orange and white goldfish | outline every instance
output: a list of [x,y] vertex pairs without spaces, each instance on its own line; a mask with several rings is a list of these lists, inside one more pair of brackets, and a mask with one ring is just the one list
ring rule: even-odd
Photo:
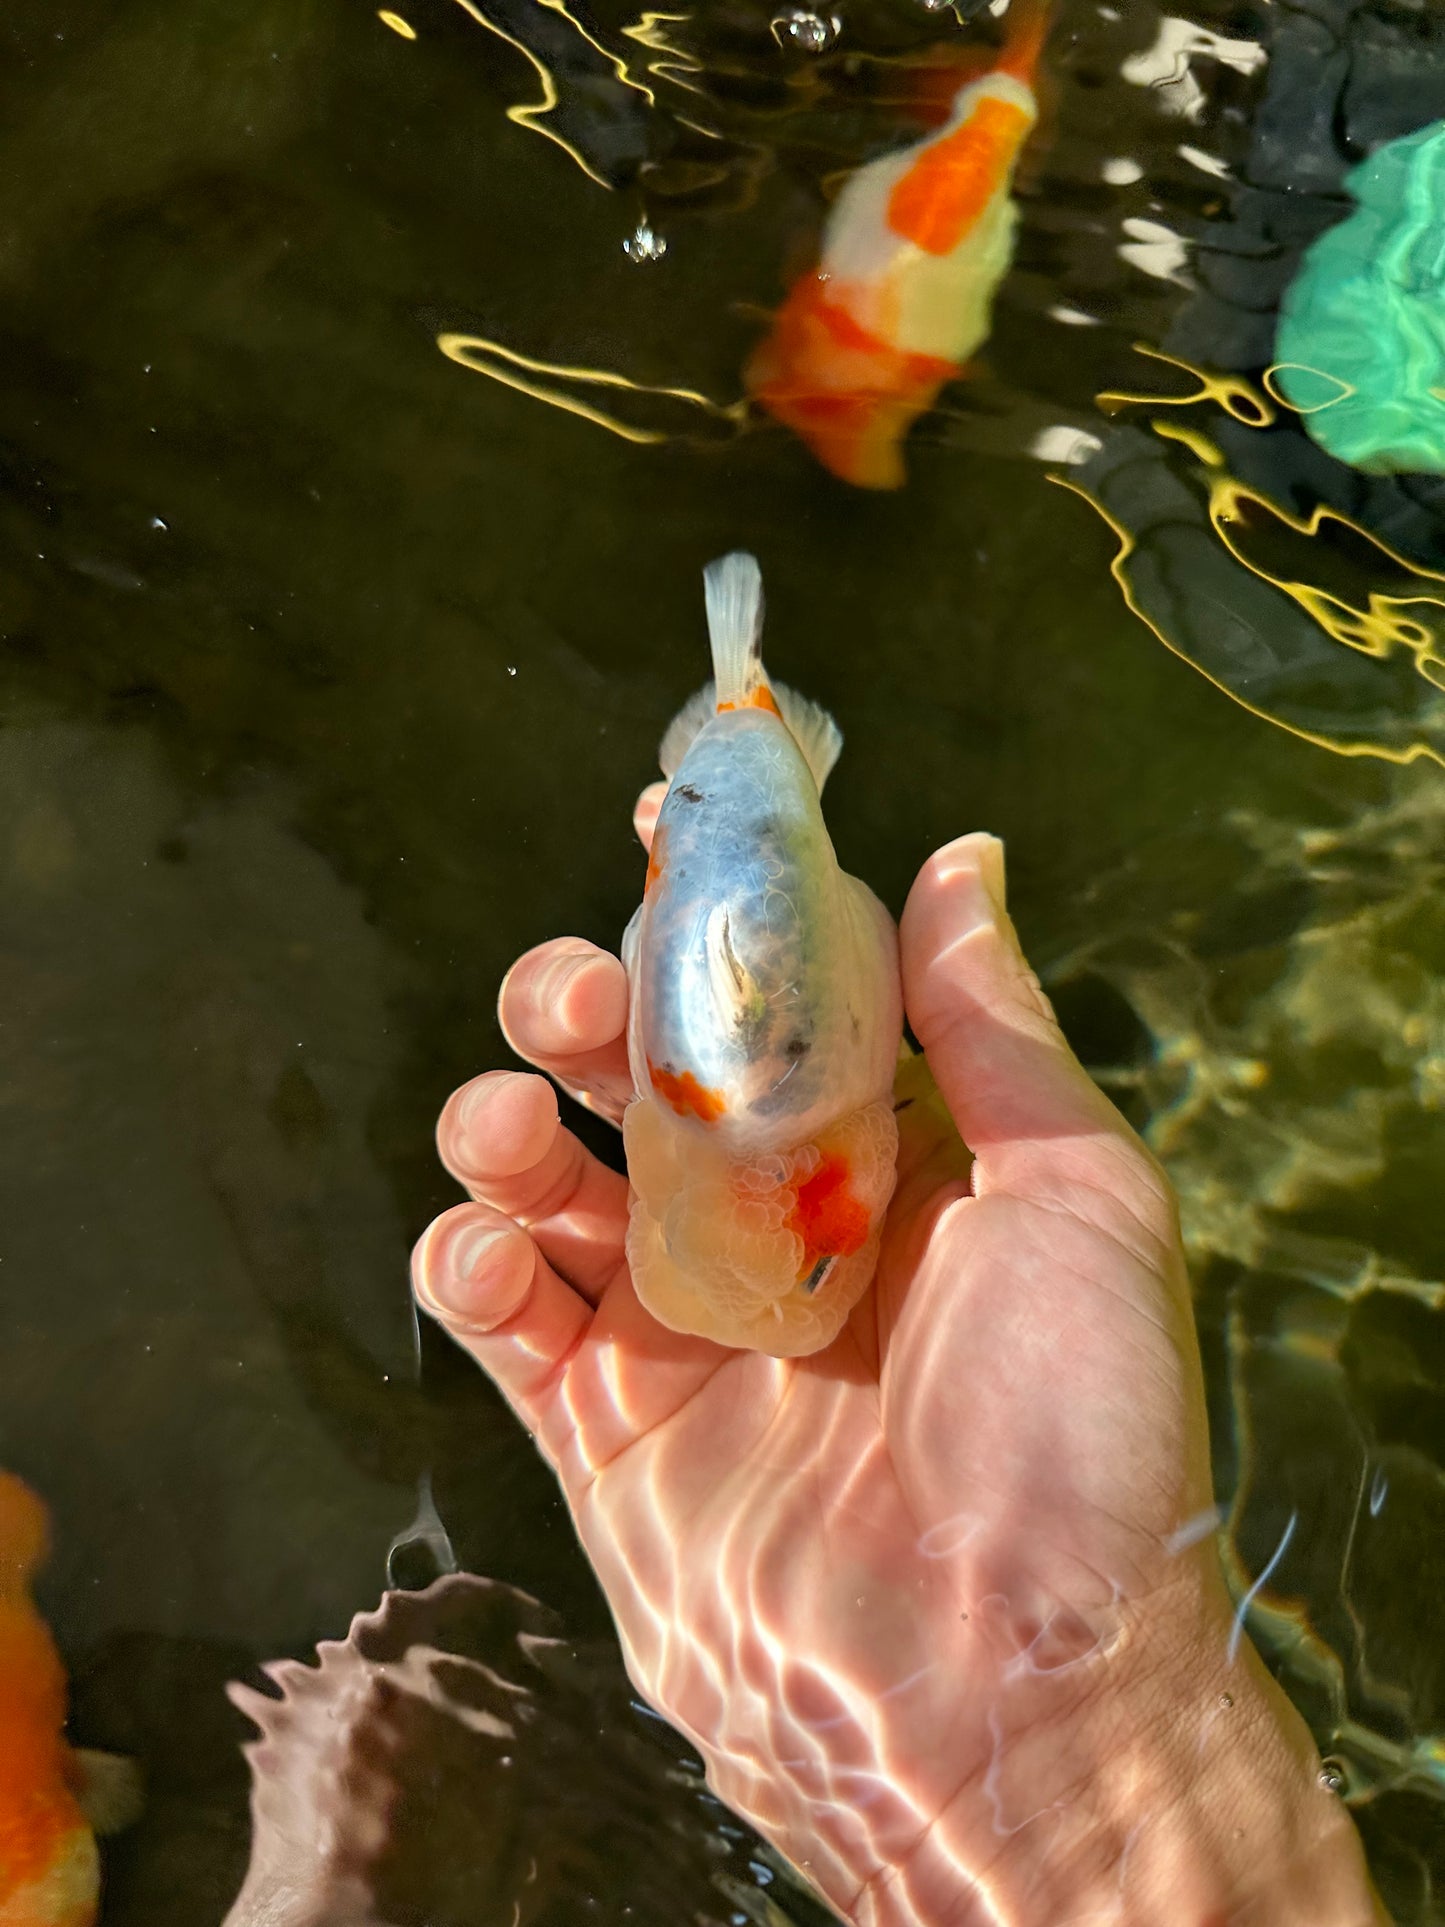
[[623,940],[630,992],[628,1041],[635,1096],[623,1119],[628,1168],[634,1192],[626,1251],[641,1302],[666,1326],[779,1356],[805,1355],[831,1342],[872,1278],[895,1176],[897,1136],[891,1093],[901,1040],[902,1010],[896,927],[868,887],[841,871],[821,813],[820,793],[842,746],[836,723],[821,708],[767,677],[761,660],[762,584],[755,558],[734,553],[704,571],[714,678],[673,721],[659,755],[670,784],[657,821],[643,901]]
[[758,403],[801,436],[822,464],[840,478],[861,487],[892,488],[905,479],[900,444],[914,420],[932,406],[943,384],[957,377],[990,330],[993,297],[1011,262],[1017,217],[1010,191],[1017,158],[1038,117],[1033,78],[1047,29],[1047,0],[1013,0],[1010,39],[994,68],[957,89],[945,125],[913,146],[865,165],[850,177],[829,213],[817,266],[795,284],[744,371],[745,386]]
[[[32,1601],[29,1582],[48,1551],[48,1521],[43,1503],[19,1478],[0,1471],[0,1927],[91,1927],[98,1915],[100,1872],[94,1825],[123,1825],[133,1814],[137,1787],[132,1765],[106,1755],[75,1751],[66,1741],[67,1682],[55,1642]],[[92,1798],[107,1812],[87,1815]]]

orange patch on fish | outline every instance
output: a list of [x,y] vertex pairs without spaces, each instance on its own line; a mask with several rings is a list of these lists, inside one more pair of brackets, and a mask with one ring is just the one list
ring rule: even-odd
[[649,1058],[647,1062],[649,1077],[653,1088],[678,1116],[692,1116],[705,1124],[714,1122],[725,1113],[726,1105],[722,1092],[703,1086],[691,1071],[676,1072],[665,1066],[658,1066]]
[[31,1600],[29,1579],[46,1554],[47,1524],[43,1504],[20,1479],[0,1471],[0,1920],[18,1927],[88,1927],[95,1918],[99,1880],[90,1830],[72,1789],[79,1779],[75,1758],[64,1737],[67,1691],[64,1671],[54,1641]]
[[858,487],[898,487],[905,477],[899,446],[910,424],[931,406],[943,384],[959,373],[958,365],[946,359],[899,349],[867,330],[829,296],[829,282],[812,273],[796,283],[776,317],[773,330],[751,358],[744,377],[751,393],[774,417],[796,432],[829,471]]
[[788,1228],[804,1242],[804,1257],[799,1277],[806,1277],[823,1258],[849,1256],[863,1247],[869,1235],[869,1211],[854,1195],[849,1185],[850,1169],[847,1159],[836,1153],[824,1152],[819,1167],[797,1187],[794,1206],[787,1220]]
[[942,256],[955,249],[1004,187],[1018,149],[1033,125],[1030,115],[1015,102],[985,95],[962,126],[923,149],[913,167],[896,183],[888,202],[887,219],[893,231],[926,252]]
[[734,711],[740,707],[761,709],[781,717],[781,712],[770,688],[766,683],[761,683],[749,694],[741,705],[731,701],[720,702],[717,706],[717,714]]
[[662,876],[665,865],[665,849],[666,831],[665,827],[660,827],[655,831],[649,855],[644,887],[644,895],[651,889],[654,883]]

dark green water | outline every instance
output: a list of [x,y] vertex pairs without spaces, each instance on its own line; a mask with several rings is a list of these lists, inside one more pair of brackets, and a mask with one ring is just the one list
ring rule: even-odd
[[[828,800],[839,855],[896,909],[928,850],[973,825],[1006,837],[1015,915],[1080,1048],[1169,1159],[1184,1197],[1211,1379],[1220,1488],[1242,1584],[1263,1568],[1292,1509],[1300,1525],[1254,1627],[1345,1774],[1398,1917],[1434,1921],[1445,1846],[1440,1600],[1445,1522],[1440,1154],[1445,1150],[1445,771],[1334,755],[1241,708],[1128,614],[1109,570],[1114,537],[1027,449],[1049,424],[1108,437],[1096,390],[1156,385],[1130,344],[1204,326],[1187,263],[1165,280],[1118,255],[1130,220],[1193,236],[1228,217],[1229,188],[1178,153],[1182,142],[1241,166],[1272,70],[1195,57],[1202,107],[1182,121],[1119,69],[1158,36],[1154,9],[1066,6],[1054,39],[1050,134],[1023,180],[1023,234],[982,373],[914,438],[907,489],[873,498],[830,481],[780,429],[742,433],[645,398],[632,417],[683,434],[641,447],[461,368],[435,347],[453,329],[541,358],[735,399],[742,359],[819,221],[818,180],[898,138],[903,121],[845,54],[919,49],[954,23],[900,0],[857,8],[823,63],[775,46],[764,10],[720,6],[677,34],[704,63],[703,97],[607,90],[584,48],[564,95],[567,128],[620,184],[611,193],[505,109],[539,91],[527,62],[449,0],[417,0],[408,42],[363,5],[10,0],[0,33],[0,1187],[0,1461],[30,1477],[54,1510],[58,1548],[42,1594],[73,1673],[78,1738],[141,1756],[151,1789],[146,1819],[109,1851],[107,1923],[219,1922],[246,1866],[245,1724],[221,1690],[271,1656],[305,1653],[375,1603],[427,1472],[460,1564],[536,1593],[581,1638],[604,1636],[607,1618],[546,1473],[481,1376],[428,1330],[418,1376],[404,1273],[410,1242],[454,1193],[433,1160],[431,1126],[451,1087],[506,1056],[492,1015],[497,982],[518,950],[563,930],[614,944],[642,883],[628,812],[668,717],[704,674],[699,568],[729,546],[754,548],[769,582],[771,661],[838,714],[848,745]],[[1345,29],[1389,51],[1421,23],[1385,6],[1336,8],[1328,36],[1290,55],[1327,92]],[[644,208],[669,249],[651,264],[623,253]],[[1196,17],[1246,45],[1261,17],[1216,5]],[[1217,366],[1252,366],[1223,317],[1211,337]],[[514,6],[518,21],[572,45],[560,16]],[[1439,569],[1424,495],[1411,555]],[[611,7],[594,22],[605,45],[638,53]],[[1137,158],[1136,183],[1101,178],[1112,156]],[[1099,325],[1049,318],[1064,301]]]

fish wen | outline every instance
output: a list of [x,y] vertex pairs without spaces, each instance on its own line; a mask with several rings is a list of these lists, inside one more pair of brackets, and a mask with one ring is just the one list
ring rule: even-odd
[[0,1927],[92,1927],[98,1916],[100,1872],[95,1835],[129,1823],[139,1809],[139,1781],[133,1763],[107,1755],[72,1749],[65,1737],[68,1684],[53,1638],[35,1607],[30,1590],[33,1574],[43,1563],[48,1545],[48,1520],[42,1500],[17,1476],[0,1470]]
[[633,1199],[626,1250],[640,1301],[667,1327],[781,1357],[808,1354],[830,1343],[872,1279],[896,1169],[897,1135],[891,1093],[903,1028],[897,933],[890,915],[864,883],[840,870],[819,800],[842,736],[826,711],[768,677],[761,662],[762,582],[756,559],[738,552],[708,566],[704,580],[715,678],[676,717],[659,752],[669,786],[656,824],[643,900],[623,940],[629,983],[629,1056],[635,1094],[623,1122]]
[[1038,117],[1033,78],[1048,27],[1048,0],[1012,0],[1007,43],[994,67],[957,87],[944,126],[912,146],[866,164],[849,178],[829,213],[817,265],[795,283],[744,371],[745,387],[760,405],[799,435],[826,469],[857,487],[893,488],[905,480],[901,441],[990,333],[994,295],[1011,263],[1017,217],[1010,191],[1017,158]]

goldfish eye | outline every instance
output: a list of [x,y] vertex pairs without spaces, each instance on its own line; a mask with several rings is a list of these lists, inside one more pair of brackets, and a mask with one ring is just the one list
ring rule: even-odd
[[817,1261],[802,1282],[802,1289],[810,1295],[822,1286],[838,1261],[837,1255],[826,1255]]

